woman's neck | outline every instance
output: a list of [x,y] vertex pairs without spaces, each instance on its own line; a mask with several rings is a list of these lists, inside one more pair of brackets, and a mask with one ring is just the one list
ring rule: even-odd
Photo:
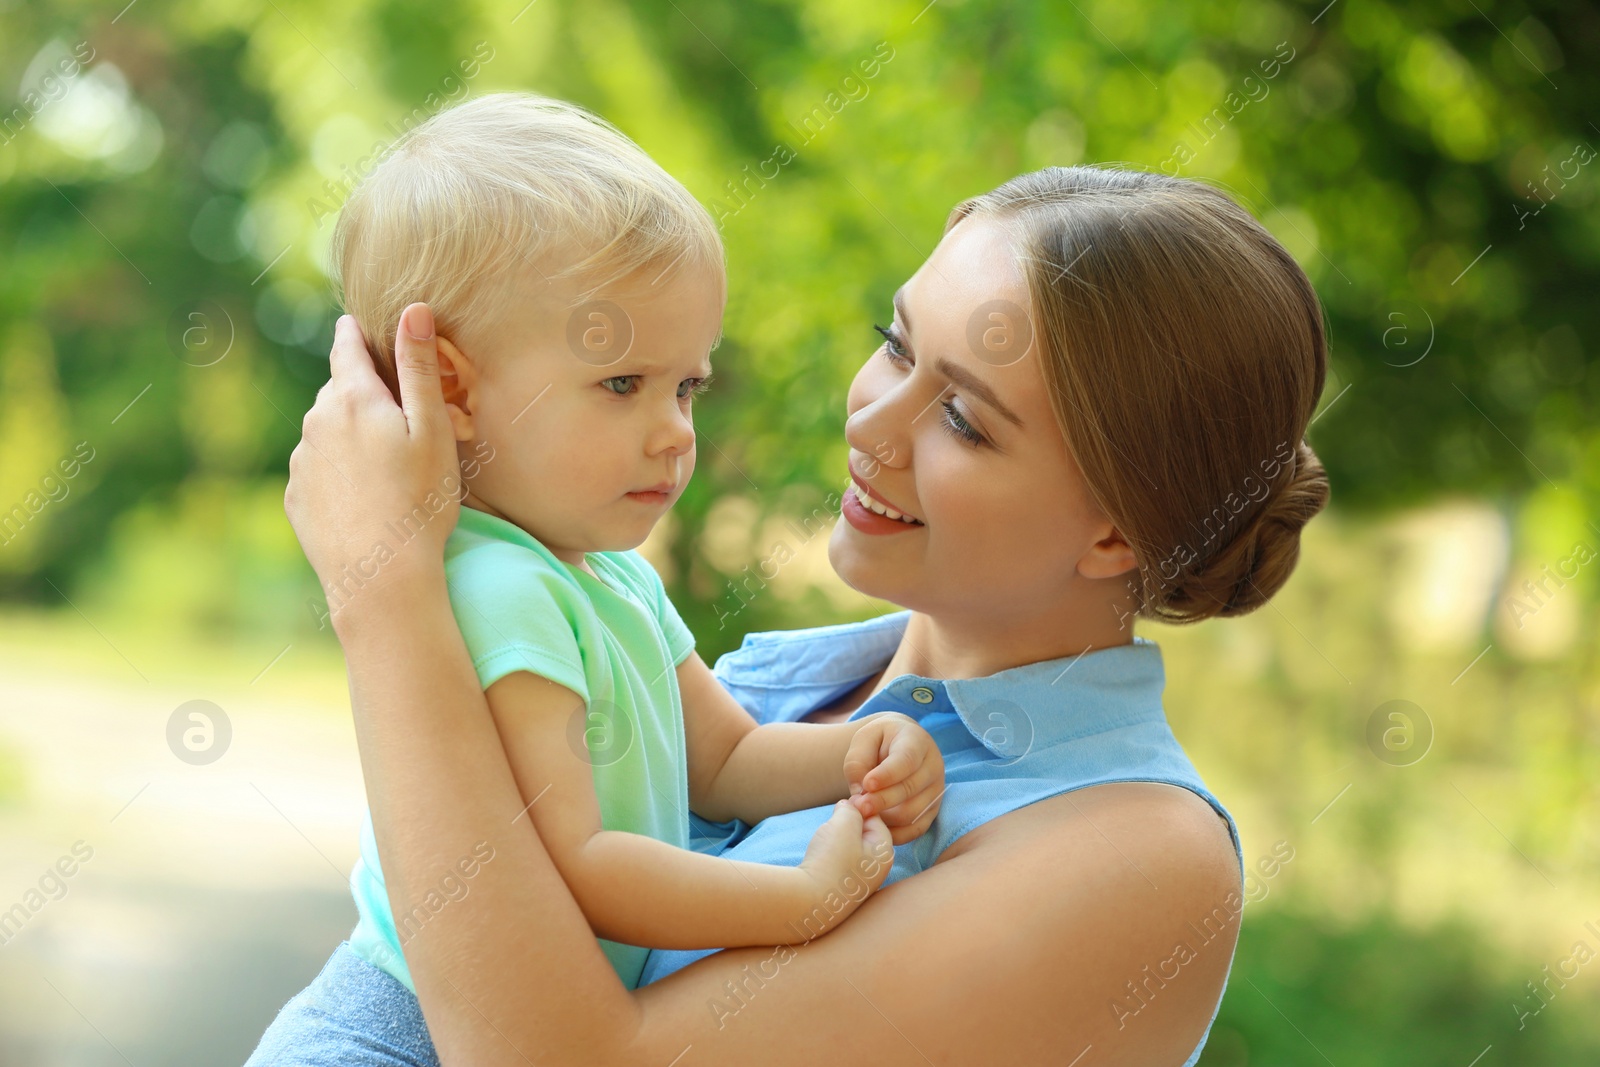
[[991,618],[951,620],[913,611],[900,643],[880,677],[878,688],[904,673],[940,679],[978,678],[1019,666],[1131,643],[1133,639],[1131,618],[1119,620],[1111,613],[1103,623],[1091,625],[1080,620],[996,619]]

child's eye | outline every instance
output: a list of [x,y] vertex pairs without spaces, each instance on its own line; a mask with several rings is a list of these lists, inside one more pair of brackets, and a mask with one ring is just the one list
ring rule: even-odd
[[[620,396],[628,395],[634,391],[634,386],[640,376],[636,375],[628,375],[605,379],[599,384]],[[619,389],[613,383],[626,383],[624,387]]]
[[689,378],[680,383],[676,394],[678,398],[685,399],[702,394],[708,390],[714,378],[709,375],[704,377]]

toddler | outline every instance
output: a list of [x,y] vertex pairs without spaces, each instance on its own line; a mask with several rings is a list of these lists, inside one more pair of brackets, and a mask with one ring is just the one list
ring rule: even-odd
[[[363,329],[381,373],[398,398],[392,342],[404,307],[419,300],[406,325],[434,319],[442,388],[462,459],[463,508],[444,551],[451,603],[527,806],[507,832],[538,832],[624,984],[636,986],[648,949],[791,944],[817,936],[845,917],[888,876],[888,863],[858,835],[819,830],[800,868],[738,862],[689,851],[689,811],[714,822],[744,820],[843,801],[883,818],[899,844],[925,830],[943,787],[943,761],[928,734],[909,717],[888,712],[838,724],[758,724],[714,679],[651,566],[635,550],[681,494],[695,466],[693,399],[708,384],[726,296],[722,248],[713,221],[691,195],[618,131],[575,106],[525,94],[487,95],[441,113],[410,132],[350,197],[335,230],[334,255],[346,307]],[[492,842],[477,843],[410,914],[392,915],[368,813],[351,882],[360,917],[349,946],[414,992],[403,948],[436,914],[470,892],[471,878],[495,857]],[[432,517],[421,507],[388,526],[399,537]]]

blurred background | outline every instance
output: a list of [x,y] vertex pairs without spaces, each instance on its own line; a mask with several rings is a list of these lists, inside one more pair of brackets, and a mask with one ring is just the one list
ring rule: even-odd
[[890,609],[842,587],[803,522],[844,484],[844,393],[898,287],[930,252],[954,203],[1039,165],[1118,161],[1220,184],[1265,221],[1316,282],[1330,318],[1333,372],[1310,438],[1331,472],[1334,506],[1308,529],[1300,571],[1272,605],[1240,620],[1140,631],[1164,646],[1172,725],[1208,783],[1238,817],[1253,883],[1232,978],[1204,1064],[1567,1064],[1600,1062],[1600,636],[1595,625],[1600,549],[1600,162],[1600,15],[1591,3],[1473,0],[1191,3],[1085,0],[1067,3],[523,0],[31,3],[0,0],[0,965],[0,1063],[38,1065],[241,1063],[278,1007],[310,979],[355,920],[346,884],[364,801],[340,658],[319,589],[281,512],[287,459],[326,368],[334,316],[326,250],[340,203],[403,129],[472,94],[532,89],[582,102],[618,124],[713,209],[728,247],[732,289],[714,389],[699,405],[699,471],[647,548],[710,662],[753,631],[867,617]]

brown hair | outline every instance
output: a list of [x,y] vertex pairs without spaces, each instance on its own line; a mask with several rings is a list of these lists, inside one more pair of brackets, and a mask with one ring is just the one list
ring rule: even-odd
[[1265,603],[1286,582],[1298,559],[1300,531],[1329,499],[1327,474],[1303,436],[1326,381],[1327,347],[1320,304],[1304,271],[1259,222],[1224,193],[1198,182],[1124,169],[1078,166],[1027,173],[954,208],[945,231],[966,217],[991,216],[1015,227],[1032,303],[1033,335],[1055,416],[1095,501],[1136,553],[1137,579],[1130,579],[1140,615],[1175,623],[1244,614]]

